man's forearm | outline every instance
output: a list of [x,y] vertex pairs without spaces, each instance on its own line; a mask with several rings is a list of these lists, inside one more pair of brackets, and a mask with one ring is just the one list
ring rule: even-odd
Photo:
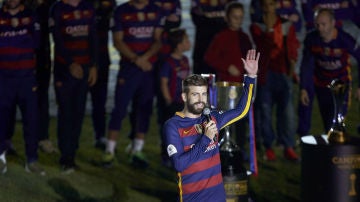
[[115,43],[115,48],[124,56],[130,60],[134,62],[137,59],[138,55],[130,49],[128,45],[122,41],[119,41]]
[[150,47],[142,56],[148,60],[150,58],[156,54],[157,54],[160,49],[162,44],[160,40],[156,40]]

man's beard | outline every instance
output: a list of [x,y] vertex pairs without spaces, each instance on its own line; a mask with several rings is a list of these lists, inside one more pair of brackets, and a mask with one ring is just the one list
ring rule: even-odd
[[[203,110],[206,105],[206,103],[202,102],[198,102],[191,104],[187,104],[187,108],[190,113],[198,115],[202,114],[202,112]],[[196,110],[195,105],[202,103],[203,105],[203,107],[201,108],[197,108]]]

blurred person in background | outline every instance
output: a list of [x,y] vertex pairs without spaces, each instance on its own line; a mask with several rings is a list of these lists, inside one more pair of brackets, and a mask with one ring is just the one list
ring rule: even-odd
[[[351,72],[352,67],[349,61],[350,54],[356,59],[358,66],[360,63],[360,49],[353,38],[347,33],[340,28],[336,26],[336,20],[334,10],[323,8],[316,11],[314,21],[316,29],[307,34],[304,43],[303,57],[301,65],[300,80],[300,98],[298,116],[299,116],[298,133],[301,136],[308,135],[311,127],[311,115],[314,96],[316,95],[324,128],[324,133],[328,132],[332,124],[332,120],[334,115],[334,104],[331,91],[328,85],[335,79],[339,79],[350,86],[352,81]],[[343,117],[345,117],[349,106],[350,88],[347,92],[345,101],[342,106]],[[358,99],[360,98],[360,82],[354,96]],[[360,78],[360,71],[358,71],[358,78]]]
[[[204,61],[215,70],[217,80],[222,81],[242,84],[245,71],[241,58],[246,55],[247,50],[252,49],[252,44],[248,35],[242,31],[241,27],[244,15],[244,8],[242,4],[237,2],[231,2],[226,5],[225,9],[226,13],[225,20],[227,23],[228,27],[224,29],[215,35],[205,54]],[[242,119],[236,123],[236,129],[234,133],[237,145],[244,151],[244,147],[246,142],[246,135],[247,119]]]
[[8,146],[6,141],[9,139],[9,134],[15,131],[9,131],[14,125],[15,110],[18,105],[21,113],[23,128],[23,133],[25,145],[25,152],[26,158],[25,171],[34,173],[45,176],[45,172],[38,163],[38,156],[37,152],[39,139],[38,126],[38,97],[35,71],[36,67],[36,48],[38,48],[40,38],[40,26],[36,15],[32,10],[25,7],[21,0],[6,0],[4,5],[0,11],[0,19],[1,23],[0,30],[0,119],[0,173],[4,174],[7,170],[6,153]]
[[154,92],[154,64],[156,61],[158,52],[161,47],[161,36],[163,28],[163,17],[161,8],[154,4],[154,2],[146,0],[133,0],[120,5],[115,9],[113,17],[114,26],[112,27],[114,44],[121,56],[120,65],[115,92],[115,105],[111,114],[108,129],[108,139],[105,152],[101,161],[105,167],[111,166],[115,158],[115,151],[117,138],[121,128],[121,124],[127,113],[127,107],[132,101],[132,109],[135,114],[135,123],[131,123],[135,129],[135,136],[127,149],[130,163],[134,166],[142,168],[146,168],[148,165],[147,159],[142,151],[145,143],[145,135],[148,131],[151,117]]
[[[303,26],[302,21],[302,16],[298,10],[296,0],[276,0],[276,12],[281,18],[286,19],[290,21],[294,24],[296,32],[298,33],[301,32],[302,26]],[[252,23],[253,22],[259,22],[263,21],[262,14],[261,4],[259,0],[252,0],[251,3],[250,13]]]
[[49,113],[49,89],[52,72],[51,64],[50,51],[50,33],[48,23],[50,6],[56,1],[54,0],[37,0],[33,2],[32,6],[36,13],[37,13],[40,25],[40,40],[39,47],[36,51],[36,74],[38,86],[39,115],[39,146],[42,151],[46,153],[52,153],[57,152],[57,149],[49,139],[49,124],[50,120]]
[[356,10],[354,13],[353,11],[356,6],[359,3],[355,0],[302,0],[301,2],[301,6],[303,15],[305,22],[305,26],[307,30],[308,31],[312,31],[310,30],[316,29],[314,14],[317,10],[323,8],[332,9],[334,14],[334,18],[336,19],[336,26],[341,28],[343,21],[357,19],[355,18],[359,18],[357,14],[356,16]]
[[59,162],[62,170],[64,174],[72,173],[77,167],[75,160],[77,150],[79,147],[79,142],[85,110],[88,87],[95,85],[97,78],[97,49],[98,51],[95,18],[95,10],[93,6],[90,2],[83,0],[68,0],[66,1],[58,1],[54,3],[51,9],[49,23],[50,28],[54,42],[54,80],[56,99],[58,105],[57,126],[58,146],[61,154]]
[[191,0],[191,19],[195,27],[195,38],[193,54],[193,70],[195,74],[199,74],[216,73],[204,60],[204,55],[214,36],[220,31],[226,28],[225,15],[225,5],[230,2],[235,0],[204,0],[206,1],[198,0]]
[[[293,23],[280,17],[276,12],[276,0],[261,0],[261,6],[263,14],[263,18],[262,22],[253,22],[250,28],[251,34],[257,48],[262,54],[263,60],[259,70],[258,94],[257,99],[258,104],[256,105],[255,110],[258,115],[257,128],[261,128],[261,132],[264,146],[266,150],[265,153],[265,159],[269,161],[275,161],[276,157],[273,147],[273,141],[278,137],[279,142],[284,145],[284,157],[288,160],[293,161],[297,161],[298,157],[293,148],[295,145],[295,117],[294,106],[292,100],[293,93],[292,78],[294,71],[299,45],[296,35]],[[276,107],[276,133],[273,128],[272,113],[274,107]]]
[[[180,0],[155,0],[154,3],[161,8],[161,10],[164,20],[163,33],[162,31],[161,40],[162,44],[160,49],[157,55],[158,56],[157,60],[154,65],[154,79],[155,77],[154,84],[155,88],[154,89],[154,93],[156,97],[157,121],[160,126],[163,124],[164,117],[163,116],[163,109],[166,104],[162,96],[160,84],[159,72],[163,65],[165,61],[170,55],[172,52],[172,48],[168,41],[170,31],[176,29],[180,27],[182,21],[182,17],[181,15],[182,9]],[[137,115],[136,109],[132,108],[130,114],[131,131],[128,135],[132,142],[135,137],[135,133],[136,113]],[[161,134],[161,126],[159,136],[162,140]],[[128,146],[130,149],[131,145]]]
[[161,96],[158,97],[161,99],[163,104],[158,106],[158,109],[161,114],[161,118],[159,118],[159,123],[161,135],[161,154],[162,164],[168,167],[171,167],[171,163],[166,151],[165,138],[162,133],[164,123],[170,118],[178,111],[182,110],[184,104],[182,100],[181,95],[182,82],[190,73],[190,65],[188,59],[183,53],[191,49],[191,44],[188,35],[184,29],[176,29],[168,32],[168,42],[171,47],[171,53],[165,61],[159,71]]
[[94,85],[90,87],[89,91],[91,96],[92,111],[91,116],[94,129],[94,136],[95,142],[94,146],[99,149],[104,150],[106,146],[106,107],[107,93],[108,87],[110,59],[108,47],[109,41],[110,20],[113,13],[113,9],[117,3],[113,0],[92,0],[95,9],[96,17],[96,30],[98,42],[97,56],[98,58],[98,74],[97,81]]

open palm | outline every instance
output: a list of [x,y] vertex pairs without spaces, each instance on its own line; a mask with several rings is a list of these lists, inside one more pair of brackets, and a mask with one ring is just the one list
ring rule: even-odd
[[246,71],[249,76],[252,77],[256,76],[258,69],[258,63],[260,55],[260,53],[256,53],[256,50],[254,49],[250,49],[252,50],[248,50],[246,57],[246,60],[242,58],[243,63]]

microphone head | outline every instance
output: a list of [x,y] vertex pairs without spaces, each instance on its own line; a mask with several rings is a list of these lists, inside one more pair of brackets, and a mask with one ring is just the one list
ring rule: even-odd
[[210,115],[211,110],[209,109],[211,108],[205,107],[203,110],[203,114],[207,116]]

